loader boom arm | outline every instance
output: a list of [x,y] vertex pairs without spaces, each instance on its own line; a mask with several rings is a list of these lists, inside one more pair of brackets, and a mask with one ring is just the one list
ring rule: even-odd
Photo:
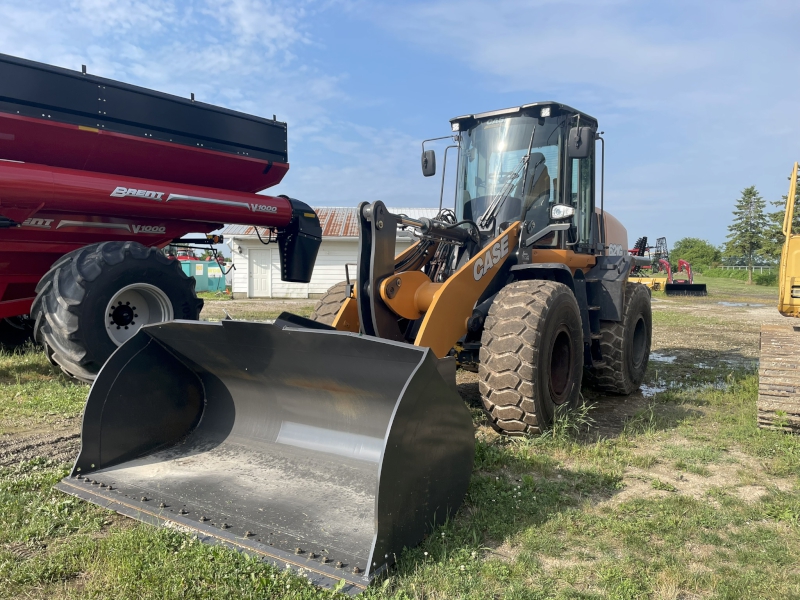
[[[360,224],[358,279],[352,296],[345,301],[332,326],[341,331],[358,331],[363,334],[398,341],[405,341],[406,331],[401,329],[402,320],[422,320],[414,338],[414,345],[431,348],[437,357],[442,358],[467,331],[467,322],[476,303],[499,271],[518,243],[520,223],[515,222],[490,241],[464,265],[443,282],[433,282],[421,269],[433,255],[431,250],[426,259],[415,261],[411,269],[403,270],[397,268],[404,256],[411,254],[412,247],[396,258],[394,254],[397,224],[408,220],[389,212],[380,201],[370,204],[364,203],[359,206]],[[440,234],[450,239],[460,236],[466,239],[469,233],[457,234],[452,229]],[[431,227],[429,231],[442,231],[441,227]]]

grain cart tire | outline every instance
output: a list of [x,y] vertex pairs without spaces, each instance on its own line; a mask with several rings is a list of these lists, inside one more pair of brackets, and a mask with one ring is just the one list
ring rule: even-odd
[[342,305],[348,296],[348,286],[346,282],[340,282],[329,288],[316,304],[310,318],[315,321],[331,326]]
[[601,321],[601,333],[600,348],[605,365],[587,370],[587,381],[592,388],[616,395],[628,395],[638,389],[644,378],[649,360],[652,332],[652,318],[650,296],[645,285],[629,282],[626,286],[622,320],[618,322],[608,321]]
[[513,435],[540,433],[550,425],[558,407],[575,407],[579,403],[584,351],[580,312],[574,295],[567,285],[550,281],[514,281],[499,292],[490,309],[483,331],[479,370],[479,387],[484,409],[493,427],[502,433]]
[[144,325],[177,319],[197,320],[204,302],[196,297],[194,280],[183,273],[179,261],[167,259],[157,248],[150,248],[134,242],[105,242],[84,247],[59,259],[37,285],[37,295],[30,313],[35,316],[35,335],[46,347],[48,358],[70,376],[81,381],[91,382],[110,355]]

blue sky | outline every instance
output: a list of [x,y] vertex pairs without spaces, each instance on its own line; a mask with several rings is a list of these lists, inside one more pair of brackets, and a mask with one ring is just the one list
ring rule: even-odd
[[208,0],[39,1],[0,0],[0,52],[76,69],[83,63],[93,73],[209,102],[288,121],[291,171],[274,193],[285,193],[314,205],[351,206],[378,198],[393,206],[435,206],[440,182],[423,178],[419,168],[420,140],[447,134],[452,116],[543,100],[558,100],[598,117],[606,139],[606,207],[626,225],[630,238],[667,236],[671,243],[684,236],[702,237],[716,243],[723,242],[734,201],[742,189],[753,184],[768,201],[785,194],[792,162],[800,159],[800,34],[800,1],[657,1],[601,0],[566,2],[542,0],[513,1],[431,0],[411,2]]

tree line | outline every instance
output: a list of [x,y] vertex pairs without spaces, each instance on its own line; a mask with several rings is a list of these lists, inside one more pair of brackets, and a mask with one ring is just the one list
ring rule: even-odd
[[[700,271],[722,265],[739,265],[748,267],[748,283],[752,283],[753,267],[760,264],[775,264],[779,261],[782,247],[785,240],[782,229],[787,199],[786,194],[781,199],[770,203],[776,210],[768,211],[766,202],[760,195],[754,185],[743,189],[740,196],[735,202],[732,221],[729,225],[725,243],[720,248],[700,238],[684,238],[675,243],[669,257],[675,261],[682,259],[687,261],[696,269]],[[800,231],[800,185],[798,185],[798,192],[794,199],[795,207],[793,231]]]

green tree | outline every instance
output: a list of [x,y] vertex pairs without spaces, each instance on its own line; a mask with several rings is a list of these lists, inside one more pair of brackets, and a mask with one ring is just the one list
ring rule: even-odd
[[768,226],[767,218],[764,211],[766,204],[764,200],[758,193],[754,185],[742,190],[741,197],[737,200],[733,215],[733,221],[728,228],[729,232],[724,251],[724,255],[744,259],[748,268],[748,284],[752,284],[753,264],[763,248]]
[[704,266],[709,267],[721,261],[721,250],[707,241],[697,238],[682,238],[675,243],[670,254],[670,259],[676,263],[680,259],[686,260],[695,268]]
[[[772,201],[770,204],[778,209],[774,212],[767,213],[768,225],[766,237],[762,251],[763,255],[772,260],[779,261],[785,238],[782,231],[788,194],[782,196],[781,201]],[[796,187],[795,206],[792,231],[796,232],[800,231],[800,185]]]

